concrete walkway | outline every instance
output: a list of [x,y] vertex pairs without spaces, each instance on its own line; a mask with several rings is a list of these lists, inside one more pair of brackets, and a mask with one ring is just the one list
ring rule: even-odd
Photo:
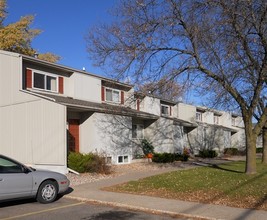
[[180,169],[174,167],[170,167],[152,171],[130,171],[123,175],[112,178],[84,184],[72,187],[74,191],[64,197],[101,204],[108,205],[136,210],[144,211],[161,214],[171,215],[191,219],[210,219],[245,220],[267,220],[267,212],[263,211],[247,209],[236,208],[218,205],[195,203],[197,202],[190,202],[146,196],[102,191],[101,188],[112,186],[118,184],[127,182],[132,180],[136,180],[150,176],[172,171]]

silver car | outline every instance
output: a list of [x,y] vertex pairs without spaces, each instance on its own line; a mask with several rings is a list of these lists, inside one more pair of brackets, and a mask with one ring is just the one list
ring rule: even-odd
[[38,170],[26,166],[12,159],[7,157],[0,154],[0,201],[5,200],[17,199],[22,198],[29,198],[31,197],[36,198],[37,201],[41,203],[49,203],[55,201],[58,195],[66,191],[69,187],[69,181],[65,175],[55,172],[50,171]]

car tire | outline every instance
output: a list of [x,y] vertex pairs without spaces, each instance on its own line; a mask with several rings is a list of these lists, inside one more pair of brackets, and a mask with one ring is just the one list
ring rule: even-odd
[[45,204],[53,202],[57,197],[58,192],[58,188],[57,183],[50,180],[46,180],[40,185],[37,193],[36,200],[41,203]]

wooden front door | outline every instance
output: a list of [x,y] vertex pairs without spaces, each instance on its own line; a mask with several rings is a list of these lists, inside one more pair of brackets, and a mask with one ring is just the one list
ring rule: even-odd
[[69,126],[68,133],[68,145],[69,151],[74,152],[79,152],[79,120],[77,119],[69,119],[68,122]]

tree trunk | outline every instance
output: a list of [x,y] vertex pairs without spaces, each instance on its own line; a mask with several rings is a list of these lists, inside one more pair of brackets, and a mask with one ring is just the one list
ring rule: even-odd
[[256,165],[256,136],[257,135],[253,134],[252,123],[248,123],[245,125],[246,141],[246,171],[245,169],[246,174],[254,174],[257,172]]
[[263,141],[262,145],[263,149],[262,156],[262,162],[263,164],[267,164],[267,126],[264,126],[262,130],[262,141]]

